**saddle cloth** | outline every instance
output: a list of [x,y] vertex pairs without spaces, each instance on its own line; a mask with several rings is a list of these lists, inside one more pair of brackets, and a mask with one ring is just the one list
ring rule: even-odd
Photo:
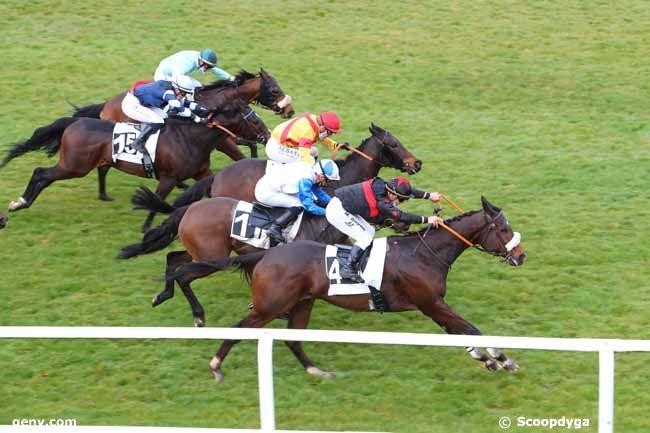
[[[142,164],[142,160],[143,156],[141,152],[134,150],[131,145],[140,132],[143,125],[130,123],[116,123],[113,131],[112,152],[112,156],[113,162],[119,160],[137,164]],[[157,143],[160,132],[160,129],[150,135],[147,140],[145,146],[153,162],[155,162]]]
[[[239,201],[236,208],[231,228],[231,237],[249,245],[259,248],[266,249],[270,249],[270,238],[268,237],[267,230],[271,223],[277,216],[286,210],[283,208],[271,208],[258,203],[253,204],[245,201]],[[300,226],[304,212],[302,212],[294,222],[285,228],[283,235],[289,244],[294,240]]]
[[347,260],[351,247],[347,245],[327,245],[325,254],[326,274],[330,282],[328,296],[343,295],[350,295],[370,293],[368,286],[376,287],[379,291],[382,282],[385,259],[387,251],[387,238],[376,238],[370,246],[370,252],[365,254],[358,265],[365,283],[354,283],[346,279],[342,279],[339,272],[341,260]]

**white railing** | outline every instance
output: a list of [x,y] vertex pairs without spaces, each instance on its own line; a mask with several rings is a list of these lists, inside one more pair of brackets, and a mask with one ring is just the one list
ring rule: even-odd
[[[0,327],[0,338],[144,339],[225,339],[258,340],[258,359],[261,432],[280,432],[275,429],[272,352],[273,340],[406,345],[426,346],[477,347],[497,347],[505,349],[526,349],[595,352],[599,352],[599,433],[613,433],[614,403],[614,352],[650,351],[650,340],[588,339],[562,338],[510,337],[375,332],[311,330],[228,328],[93,327]],[[215,432],[229,430],[199,429],[170,429],[156,430],[156,432]],[[96,433],[114,430],[82,430],[77,426],[78,432],[86,431]],[[18,429],[5,431],[27,431]],[[102,429],[110,429],[110,427],[98,427]],[[244,430],[230,430],[240,432]]]

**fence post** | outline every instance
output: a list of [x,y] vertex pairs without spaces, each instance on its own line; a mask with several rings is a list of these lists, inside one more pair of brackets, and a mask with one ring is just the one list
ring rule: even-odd
[[605,342],[599,351],[599,405],[598,428],[598,433],[613,433],[614,401],[614,372],[615,354],[611,347]]
[[260,404],[260,416],[261,430],[265,432],[275,432],[274,398],[273,371],[272,348],[273,350],[273,339],[270,333],[265,333],[260,338],[258,344],[258,380]]

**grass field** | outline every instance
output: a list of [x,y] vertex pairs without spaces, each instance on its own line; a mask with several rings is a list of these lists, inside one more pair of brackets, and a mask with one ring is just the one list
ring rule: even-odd
[[[215,48],[226,71],[267,69],[293,98],[297,112],[338,111],[343,120],[343,140],[356,144],[366,137],[371,120],[389,130],[426,163],[413,180],[417,187],[445,192],[467,210],[479,208],[481,193],[503,208],[515,230],[521,231],[529,259],[523,268],[511,269],[473,251],[461,256],[450,275],[447,301],[486,334],[557,337],[650,338],[648,166],[650,162],[649,75],[650,10],[645,2],[480,1],[404,2],[375,1],[187,2],[160,0],[154,7],[131,1],[80,2],[0,0],[3,102],[0,106],[0,147],[28,137],[33,130],[71,112],[66,99],[80,105],[100,102],[152,74],[160,59],[180,49]],[[320,366],[340,374],[330,382],[306,375],[286,348],[277,343],[274,358],[278,428],[401,432],[496,432],[498,418],[590,418],[591,426],[582,431],[597,432],[597,354],[508,351],[523,367],[517,374],[489,373],[460,349],[319,344],[306,344],[306,350]],[[224,366],[225,383],[214,385],[206,365],[216,347],[212,341],[0,341],[0,426],[18,418],[76,418],[79,425],[142,425],[251,428],[259,426],[255,344],[238,344]],[[8,227],[0,233],[0,325],[193,326],[189,308],[181,295],[154,310],[150,298],[161,288],[164,252],[125,262],[116,260],[117,249],[137,240],[144,215],[130,209],[129,198],[138,184],[155,185],[111,170],[108,180],[112,203],[97,201],[96,175],[55,184],[44,191],[32,208],[12,215]],[[648,432],[648,354],[625,354],[616,356],[616,432]],[[420,313],[387,315],[355,314],[317,303],[311,328],[433,333],[443,331]],[[250,295],[237,274],[222,274],[194,285],[206,309],[208,326],[230,326],[243,317]],[[55,164],[39,152],[14,160],[0,172],[0,202],[3,206],[22,194],[34,167]],[[271,128],[280,119],[260,109],[261,116]],[[229,164],[223,155],[213,155],[214,170]],[[406,209],[427,213],[426,204],[413,202]],[[513,426],[510,431],[534,431]]]

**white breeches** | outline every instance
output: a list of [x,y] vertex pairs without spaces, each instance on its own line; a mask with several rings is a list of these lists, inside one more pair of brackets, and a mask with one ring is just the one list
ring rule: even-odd
[[374,228],[363,218],[358,215],[351,214],[344,209],[339,198],[333,197],[326,208],[326,217],[328,221],[340,231],[347,235],[354,240],[356,245],[365,250],[372,242],[375,232]]
[[[165,75],[164,70],[166,68],[158,67],[155,72],[154,77],[154,81],[158,81],[163,80],[168,81],[172,81],[174,77],[172,76]],[[197,80],[193,78],[188,76],[192,81],[194,85],[195,89],[197,87],[202,87],[203,85],[202,83]]]
[[139,100],[135,96],[128,92],[127,92],[122,102],[121,107],[124,114],[137,121],[147,123],[163,123],[166,116],[162,109],[155,107],[146,107],[140,104]]
[[302,206],[301,202],[297,194],[290,194],[284,193],[270,186],[269,178],[265,174],[257,183],[255,189],[255,197],[257,201],[268,206],[277,207],[286,207],[284,208]]

